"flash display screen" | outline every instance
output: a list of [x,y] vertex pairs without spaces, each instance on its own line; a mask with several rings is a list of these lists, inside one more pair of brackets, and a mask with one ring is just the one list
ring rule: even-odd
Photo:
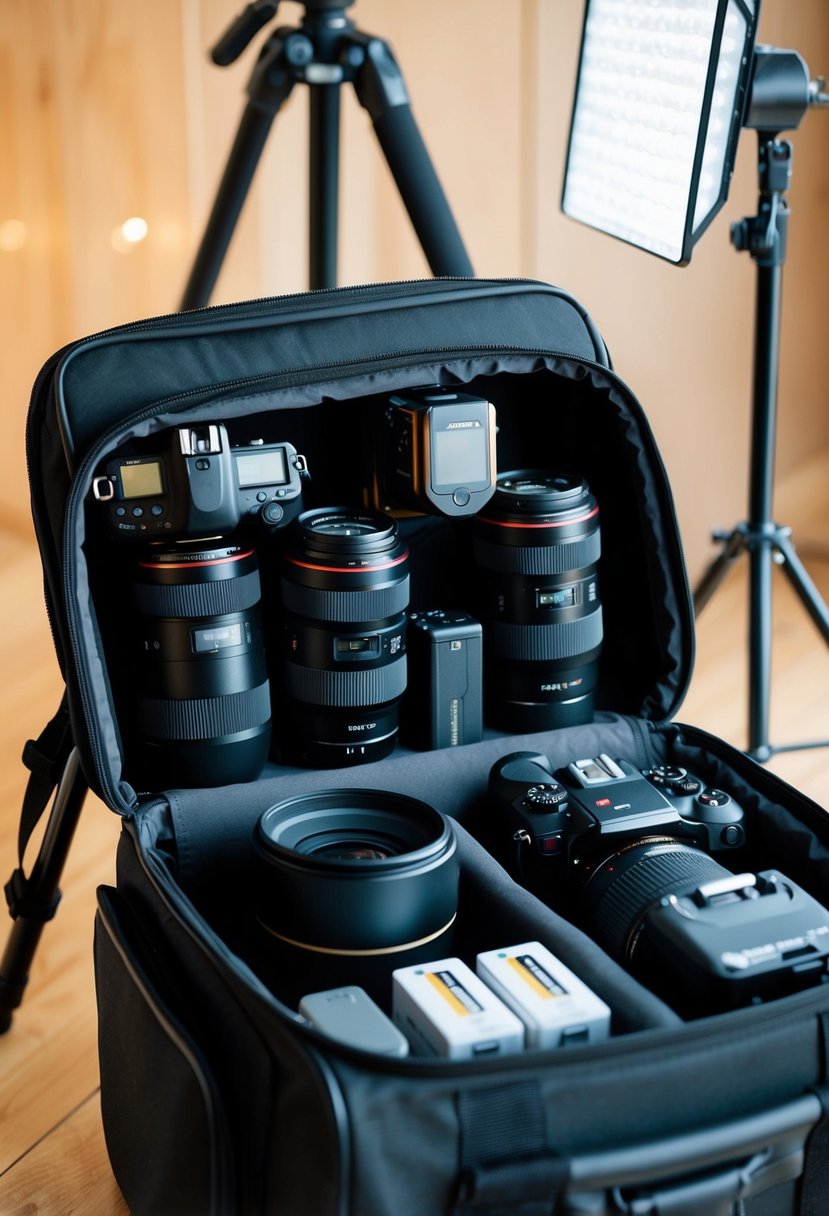
[[236,456],[239,488],[279,484],[285,484],[288,480],[284,448],[276,448],[266,451],[249,453]]
[[435,489],[466,487],[489,483],[488,468],[488,429],[476,420],[468,426],[456,424],[450,429],[434,429],[432,436],[433,452],[433,484]]
[[160,495],[163,491],[163,487],[160,461],[148,461],[135,464],[123,464],[120,468],[120,474],[123,499],[143,498],[155,495]]

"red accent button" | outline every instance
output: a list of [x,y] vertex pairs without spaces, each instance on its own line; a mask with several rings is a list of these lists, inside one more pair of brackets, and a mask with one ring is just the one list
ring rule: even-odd
[[595,801],[595,805],[598,807],[606,807],[612,805],[610,798],[604,798]]
[[561,851],[561,836],[548,836],[540,839],[541,851],[545,854],[555,854]]

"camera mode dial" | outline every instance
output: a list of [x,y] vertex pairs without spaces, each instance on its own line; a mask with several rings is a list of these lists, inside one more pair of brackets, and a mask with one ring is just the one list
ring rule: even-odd
[[536,785],[529,788],[524,796],[523,802],[526,809],[531,810],[548,811],[558,806],[566,799],[567,791],[561,784],[556,782]]

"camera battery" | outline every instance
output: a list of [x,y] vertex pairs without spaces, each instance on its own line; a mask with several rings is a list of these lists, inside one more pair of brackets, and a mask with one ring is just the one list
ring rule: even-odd
[[339,988],[309,994],[302,998],[298,1012],[313,1026],[330,1037],[356,1048],[393,1057],[402,1057],[408,1054],[409,1046],[407,1040],[362,988],[350,985]]
[[529,942],[500,950],[488,951],[477,956],[477,974],[525,1024],[527,1047],[539,1049],[555,1048],[600,1041],[608,1037],[610,1030],[610,1008],[539,942]]
[[458,958],[448,958],[425,965],[414,965],[393,972],[393,1019],[408,1039],[415,1054],[460,1060],[520,1052],[524,1044],[524,1025],[474,973]]
[[404,721],[407,737],[413,746],[428,750],[480,742],[483,730],[482,665],[482,625],[463,611],[437,609],[410,614],[407,633],[408,685],[404,711]]

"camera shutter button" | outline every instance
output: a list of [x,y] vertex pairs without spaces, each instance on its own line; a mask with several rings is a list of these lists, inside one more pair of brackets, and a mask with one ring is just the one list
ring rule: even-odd
[[704,806],[719,807],[726,806],[731,800],[729,795],[724,791],[716,789],[712,789],[698,796],[698,802]]

